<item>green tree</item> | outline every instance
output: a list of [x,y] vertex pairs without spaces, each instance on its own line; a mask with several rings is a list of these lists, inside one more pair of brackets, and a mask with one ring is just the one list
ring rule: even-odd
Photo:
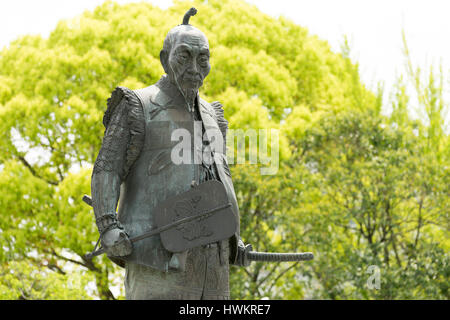
[[[316,181],[307,189],[320,194],[320,199],[315,202],[315,208],[320,208],[320,212],[310,213],[315,215],[314,219],[322,219],[327,226],[316,222],[312,224],[316,229],[311,233],[322,235],[315,250],[326,255],[326,259],[319,259],[309,266],[324,290],[314,292],[314,296],[328,298],[448,298],[448,286],[449,260],[446,251],[448,247],[448,187],[449,168],[439,163],[436,158],[423,153],[423,141],[409,130],[403,130],[389,124],[388,120],[369,110],[362,112],[347,112],[335,117],[324,117],[319,124],[306,133],[301,147],[303,151],[298,163],[309,167],[314,176],[310,181]],[[369,276],[365,274],[370,265],[377,265],[381,270],[381,290],[370,290],[366,284]]]
[[[90,174],[103,137],[102,118],[110,92],[119,84],[134,89],[155,83],[164,72],[158,60],[164,37],[173,26],[178,25],[187,9],[194,5],[200,11],[192,23],[203,31],[210,40],[212,70],[201,91],[206,100],[222,102],[232,129],[271,128],[280,130],[280,165],[276,175],[263,176],[256,165],[234,165],[232,172],[241,212],[242,237],[260,251],[312,251],[317,255],[313,262],[272,264],[254,263],[248,268],[231,268],[232,298],[387,298],[448,297],[448,185],[449,136],[435,128],[433,137],[439,136],[439,158],[432,152],[437,145],[426,143],[430,126],[409,120],[407,93],[401,93],[393,103],[398,107],[391,118],[381,117],[381,94],[374,94],[361,83],[357,65],[352,63],[346,50],[341,54],[332,53],[328,43],[308,34],[307,30],[282,17],[275,19],[240,0],[178,1],[169,9],[163,10],[144,3],[120,6],[110,1],[76,18],[60,22],[47,39],[36,36],[22,36],[0,52],[0,128],[5,135],[0,144],[0,206],[2,210],[0,221],[0,299],[122,298],[124,294],[114,295],[111,288],[120,282],[121,270],[104,257],[98,257],[92,263],[83,259],[83,255],[92,249],[98,237],[92,210],[81,201],[81,195],[90,193]],[[382,290],[367,290],[365,268],[372,263],[382,268]]]

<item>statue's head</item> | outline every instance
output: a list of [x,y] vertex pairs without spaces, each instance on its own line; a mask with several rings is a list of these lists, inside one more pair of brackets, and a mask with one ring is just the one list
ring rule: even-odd
[[165,72],[168,74],[170,81],[182,90],[197,90],[202,86],[203,82],[210,70],[209,55],[209,44],[205,35],[198,29],[189,24],[189,18],[197,13],[196,8],[191,8],[185,15],[182,24],[170,30],[164,41],[163,48],[160,53],[160,59]]

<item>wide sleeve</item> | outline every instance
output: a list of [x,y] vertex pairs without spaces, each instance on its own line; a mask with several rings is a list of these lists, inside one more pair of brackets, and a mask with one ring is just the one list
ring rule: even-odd
[[144,129],[145,125],[142,107],[138,99],[132,91],[126,88],[118,87],[112,94],[111,98],[108,101],[108,107],[103,119],[105,130],[102,145],[94,165],[91,183],[91,189],[94,212],[97,218],[109,214],[114,214],[115,212],[120,193],[120,186],[122,182],[126,177],[131,167],[138,157],[142,148],[144,140]]

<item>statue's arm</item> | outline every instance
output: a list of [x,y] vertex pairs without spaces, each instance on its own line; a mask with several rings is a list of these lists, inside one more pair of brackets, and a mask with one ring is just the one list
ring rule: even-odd
[[[91,189],[94,212],[98,229],[102,237],[102,243],[104,247],[117,247],[110,250],[110,254],[116,256],[123,256],[130,253],[130,249],[126,242],[120,244],[122,240],[127,238],[115,214],[120,194],[120,185],[127,175],[130,167],[138,157],[143,144],[144,136],[144,120],[141,105],[132,92],[125,88],[116,88],[108,102],[108,108],[104,118],[104,122],[106,129],[101,148],[95,162],[91,183]],[[117,241],[120,245],[115,246]]]

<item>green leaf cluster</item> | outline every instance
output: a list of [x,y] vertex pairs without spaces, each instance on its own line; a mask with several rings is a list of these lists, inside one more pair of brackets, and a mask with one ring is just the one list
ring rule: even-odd
[[[212,70],[201,90],[201,95],[208,101],[221,100],[231,129],[278,129],[280,133],[280,163],[276,175],[262,176],[258,165],[236,164],[231,169],[241,212],[241,235],[259,251],[313,251],[316,257],[312,262],[270,264],[254,263],[248,268],[231,267],[232,298],[258,299],[265,297],[276,299],[324,298],[329,299],[386,299],[449,298],[449,177],[450,141],[445,131],[443,90],[446,82],[432,71],[427,78],[410,64],[407,74],[414,82],[426,123],[410,118],[408,111],[412,104],[405,80],[401,79],[392,91],[392,114],[386,117],[381,111],[382,91],[374,93],[361,83],[357,64],[350,61],[348,46],[340,53],[333,53],[328,44],[286,18],[273,18],[241,0],[178,1],[166,11],[146,3],[121,5],[108,1],[91,12],[60,22],[47,39],[36,36],[24,36],[12,42],[0,52],[0,129],[4,137],[0,141],[0,299],[123,299],[123,291],[112,293],[124,272],[103,256],[90,263],[82,256],[92,249],[98,237],[92,210],[81,201],[82,194],[90,194],[90,176],[103,136],[102,118],[110,92],[118,85],[136,89],[155,83],[164,72],[158,60],[164,37],[171,28],[179,24],[188,7],[195,6],[199,12],[190,22],[205,33],[210,42]],[[381,289],[369,289],[367,269],[372,265],[380,267]]]

